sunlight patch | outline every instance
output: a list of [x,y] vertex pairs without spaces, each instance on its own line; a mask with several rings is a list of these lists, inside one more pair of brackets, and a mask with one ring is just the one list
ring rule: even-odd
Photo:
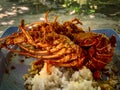
[[5,25],[3,26],[9,25],[13,25],[15,21],[13,20],[11,20],[7,22],[1,22],[1,25]]
[[0,11],[2,11],[4,9],[0,7]]
[[13,25],[14,24],[14,20],[10,20],[8,23],[9,25]]
[[7,25],[7,22],[1,22],[1,25]]
[[46,18],[42,17],[41,16],[40,21],[45,21],[45,19]]
[[91,19],[96,17],[94,16],[96,15],[89,15],[89,16]]
[[3,32],[4,31],[0,31],[0,36]]
[[12,9],[15,9],[17,7],[13,6]]
[[23,14],[23,11],[22,10],[18,10],[18,13]]
[[0,18],[2,18],[8,16],[7,14],[0,13]]
[[12,16],[15,16],[17,14],[14,12],[10,12],[6,11],[5,13]]
[[20,8],[22,10],[29,10],[29,8],[28,7],[20,6],[22,7],[17,7]]
[[4,10],[3,9],[1,5],[0,6],[0,11]]

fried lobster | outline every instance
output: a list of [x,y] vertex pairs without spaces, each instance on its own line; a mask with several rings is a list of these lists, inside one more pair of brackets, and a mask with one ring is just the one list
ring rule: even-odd
[[[116,39],[114,35],[109,38],[104,34],[100,34],[89,31],[84,31],[81,26],[82,24],[83,23],[79,20],[75,18],[73,20],[69,21],[67,21],[62,24],[57,21],[57,17],[53,20],[55,21],[48,21],[48,13],[46,13],[45,17],[45,21],[30,23],[32,24],[26,25],[24,24],[24,20],[21,20],[21,22],[19,26],[19,29],[22,31],[14,33],[4,38],[0,38],[0,48],[5,48],[14,52],[16,52],[23,55],[32,57],[38,59],[32,64],[37,65],[42,63],[46,63],[48,67],[46,68],[49,74],[50,74],[50,66],[53,65],[63,67],[71,67],[79,69],[83,66],[84,66],[88,67],[91,71],[96,72],[94,71],[102,70],[112,59],[114,52],[115,45],[116,43]],[[15,50],[7,46],[9,46],[10,45],[16,45],[20,47],[20,50]]]

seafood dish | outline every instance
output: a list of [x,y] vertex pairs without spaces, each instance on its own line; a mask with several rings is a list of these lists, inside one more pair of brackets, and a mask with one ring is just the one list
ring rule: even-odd
[[[92,31],[89,26],[87,31],[82,28],[82,23],[79,19],[75,18],[69,21],[64,21],[66,22],[60,23],[58,21],[58,17],[55,17],[53,21],[49,21],[48,17],[49,13],[45,13],[45,19],[44,21],[34,22],[30,24],[25,24],[25,20],[21,20],[20,24],[18,27],[19,31],[13,33],[5,37],[0,38],[0,50],[5,49],[11,52],[9,56],[11,62],[14,56],[14,58],[21,56],[21,57],[25,59],[21,59],[21,62],[23,62],[27,59],[28,60],[32,58],[32,60],[29,66],[28,72],[24,73],[23,77],[24,81],[24,86],[26,90],[80,90],[107,90],[108,88],[111,90],[119,90],[120,86],[120,78],[119,74],[120,74],[118,67],[115,65],[113,65],[113,59],[115,54],[116,47],[120,47],[118,43],[118,39],[113,33],[109,38],[106,34],[100,33],[96,33],[94,30]],[[120,57],[120,53],[117,53],[117,57]],[[12,67],[13,70],[16,67]]]

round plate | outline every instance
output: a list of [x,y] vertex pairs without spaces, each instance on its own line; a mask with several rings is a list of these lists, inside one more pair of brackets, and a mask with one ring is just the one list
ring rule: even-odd
[[[4,51],[4,53],[0,51],[0,90],[25,90],[24,85],[23,75],[26,73],[27,73],[29,66],[29,65],[31,62],[31,61],[35,60],[32,58],[28,58],[18,55],[10,53],[12,52],[7,52],[5,53]],[[99,30],[91,30],[94,32],[99,33],[103,33],[107,35],[109,38],[112,34],[113,36],[114,34],[117,39],[117,45],[115,49],[115,54],[113,59],[116,63],[116,61],[118,62],[117,65],[120,71],[120,66],[119,68],[120,62],[120,57],[117,56],[117,54],[120,54],[120,37],[114,30],[110,29],[101,29]],[[11,27],[9,28],[5,31],[1,37],[5,37],[13,33],[14,32],[18,31],[18,27]],[[8,66],[7,69],[4,67],[3,62],[6,58],[9,62],[10,61]],[[11,55],[13,55],[12,57],[11,59]],[[119,73],[120,75],[120,72]]]

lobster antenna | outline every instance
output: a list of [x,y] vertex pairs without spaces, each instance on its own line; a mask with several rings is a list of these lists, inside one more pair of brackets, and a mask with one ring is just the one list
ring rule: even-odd
[[25,25],[25,23],[23,22],[25,22],[23,18],[20,23],[20,27],[24,27]]
[[55,16],[54,21],[55,22],[57,22],[59,16]]
[[88,31],[91,32],[91,27],[88,27]]
[[48,10],[45,14],[45,22],[48,23],[48,16],[49,12]]

